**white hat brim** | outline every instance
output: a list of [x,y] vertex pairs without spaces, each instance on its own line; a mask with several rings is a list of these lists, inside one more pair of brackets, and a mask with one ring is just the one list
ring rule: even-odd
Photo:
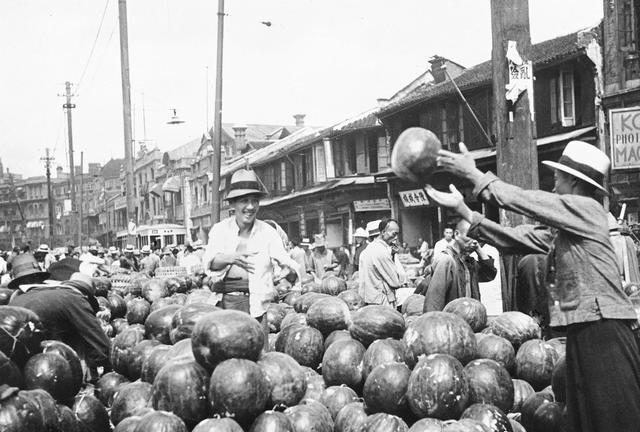
[[229,192],[227,196],[226,195],[226,200],[232,199],[248,195],[258,195],[262,198],[266,195],[263,191],[252,189],[237,189]]
[[551,161],[546,161],[546,160],[541,163],[550,167],[564,172],[571,175],[592,185],[604,192],[607,193],[607,190],[601,185],[597,182],[581,172],[575,169],[560,163]]

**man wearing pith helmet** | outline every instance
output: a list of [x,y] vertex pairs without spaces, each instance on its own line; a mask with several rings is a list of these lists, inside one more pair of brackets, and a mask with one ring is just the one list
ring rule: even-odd
[[571,141],[566,147],[558,162],[542,161],[553,169],[555,182],[554,193],[537,190],[525,190],[502,181],[490,172],[484,173],[477,169],[473,157],[461,142],[459,154],[441,150],[438,157],[439,167],[469,181],[474,185],[473,193],[481,200],[536,220],[542,225],[523,225],[512,228],[502,226],[469,209],[459,191],[451,184],[450,193],[440,192],[427,185],[428,194],[440,205],[453,209],[471,224],[467,236],[484,241],[509,254],[548,254],[550,272],[547,285],[550,326],[567,330],[566,352],[566,398],[568,431],[637,431],[640,424],[640,354],[631,327],[638,322],[633,306],[623,290],[615,253],[609,237],[607,214],[599,199],[606,193],[604,182],[610,167],[609,157],[594,146],[582,141]]
[[250,170],[240,169],[232,175],[226,200],[236,213],[214,225],[209,234],[209,240],[203,260],[206,269],[212,270],[214,277],[220,281],[214,285],[214,290],[222,296],[220,305],[224,308],[240,310],[248,313],[255,318],[261,320],[265,313],[267,304],[273,300],[275,292],[273,282],[273,259],[283,268],[288,268],[290,272],[282,271],[290,282],[294,282],[300,275],[298,265],[285,250],[283,243],[276,230],[262,220],[257,219],[261,199],[265,194],[261,189],[255,173]]

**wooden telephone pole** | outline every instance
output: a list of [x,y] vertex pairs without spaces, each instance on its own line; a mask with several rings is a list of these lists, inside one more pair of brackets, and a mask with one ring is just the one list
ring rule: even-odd
[[212,197],[211,216],[212,226],[216,223],[220,221],[220,181],[221,159],[222,131],[222,98],[223,46],[224,24],[224,0],[218,0],[218,5],[216,66],[216,81],[215,94],[214,117],[214,133],[212,137],[213,148],[212,163],[212,184],[211,182]]
[[[494,119],[493,129],[497,140],[497,153],[496,166],[498,175],[502,180],[526,189],[538,189],[538,164],[534,115],[529,106],[535,95],[529,93],[533,86],[521,93],[518,99],[513,103],[506,98],[506,86],[509,82],[510,74],[510,66],[515,66],[507,57],[507,50],[510,43],[515,45],[517,52],[525,64],[531,59],[531,47],[528,0],[491,0],[492,51],[493,93]],[[505,256],[503,260],[502,296],[504,310],[511,310],[515,307],[514,291],[515,273],[518,256]],[[527,222],[524,216],[500,210],[500,223],[505,226],[513,227]],[[532,79],[533,71],[530,67],[528,72]]]
[[49,235],[49,243],[55,246],[55,241],[54,237],[55,233],[54,228],[54,205],[53,201],[54,199],[52,191],[51,180],[51,162],[55,159],[50,154],[49,148],[46,148],[46,156],[40,159],[45,162],[46,174],[47,179],[48,213]]
[[72,233],[67,233],[71,238],[77,221],[77,213],[76,190],[75,176],[74,172],[75,168],[74,163],[74,159],[72,125],[72,111],[70,111],[76,107],[71,101],[72,94],[71,93],[71,83],[67,81],[65,84],[65,93],[66,101],[62,108],[66,109],[69,153],[69,173],[70,187],[71,209],[71,228]]

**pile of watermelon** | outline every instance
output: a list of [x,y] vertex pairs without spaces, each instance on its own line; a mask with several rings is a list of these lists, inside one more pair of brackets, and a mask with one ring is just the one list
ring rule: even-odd
[[68,346],[56,341],[42,341],[39,317],[25,309],[0,305],[0,431],[106,431],[127,432],[166,431],[338,432],[527,431],[564,431],[566,421],[564,344],[562,339],[542,340],[539,326],[529,315],[510,311],[488,320],[483,304],[467,297],[450,302],[442,312],[422,313],[424,297],[416,294],[409,297],[398,311],[388,306],[365,305],[353,282],[330,275],[320,282],[308,281],[301,292],[279,287],[280,301],[268,304],[263,323],[244,313],[215,307],[216,298],[201,277],[158,279],[133,276],[126,280],[96,279],[103,329],[112,340],[111,359],[114,371],[104,374],[94,386],[83,386],[79,356]]

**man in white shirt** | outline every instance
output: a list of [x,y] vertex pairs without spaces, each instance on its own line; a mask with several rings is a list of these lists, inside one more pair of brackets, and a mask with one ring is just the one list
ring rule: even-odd
[[226,309],[233,309],[245,311],[255,318],[261,320],[265,313],[267,305],[277,296],[273,282],[273,259],[284,269],[283,274],[291,283],[300,277],[298,264],[291,258],[284,248],[282,240],[274,228],[263,221],[257,219],[261,198],[264,194],[253,171],[241,169],[234,173],[230,182],[230,190],[226,198],[236,214],[213,225],[209,234],[209,241],[203,260],[206,269],[210,270],[219,282],[215,284],[214,290],[222,295],[220,306]]
[[434,245],[433,256],[434,263],[450,245],[451,247],[454,243],[454,233],[452,228],[445,228],[444,233],[444,237],[436,242]]

